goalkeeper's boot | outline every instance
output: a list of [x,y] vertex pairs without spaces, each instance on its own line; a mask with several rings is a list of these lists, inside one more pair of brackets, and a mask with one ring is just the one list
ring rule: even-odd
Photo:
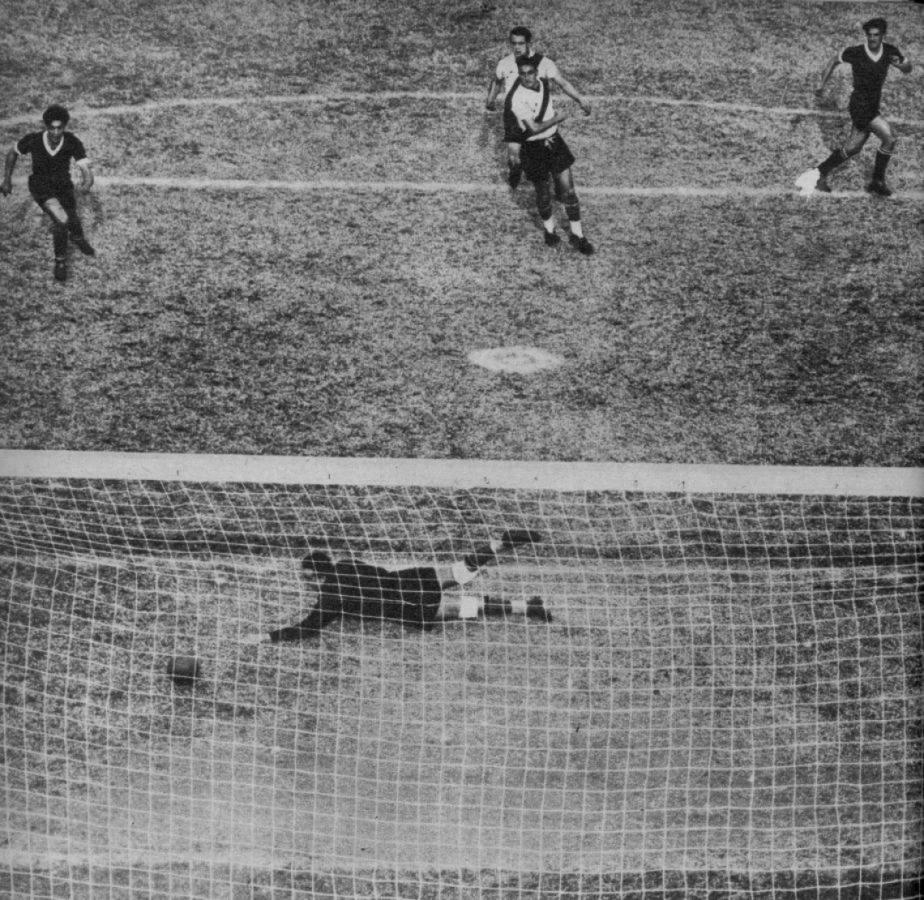
[[537,531],[525,529],[512,529],[504,532],[501,536],[501,550],[510,549],[518,545],[540,543],[543,538],[542,534]]
[[541,622],[548,623],[552,623],[552,615],[544,606],[541,596],[533,596],[528,599],[526,609],[526,615],[528,619],[536,620]]
[[879,179],[873,179],[866,187],[866,191],[871,194],[886,197],[892,196],[892,191],[887,186],[883,180]]
[[550,247],[556,247],[561,243],[561,239],[558,234],[554,232],[550,232],[546,230],[544,233],[544,240],[546,245]]
[[66,259],[56,258],[54,264],[53,274],[56,281],[63,282],[67,280],[67,266]]

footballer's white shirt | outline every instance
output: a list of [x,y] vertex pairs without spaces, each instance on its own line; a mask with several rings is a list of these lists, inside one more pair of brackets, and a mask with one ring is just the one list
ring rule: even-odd
[[[515,55],[511,53],[499,61],[496,68],[496,79],[504,81],[504,92],[508,94],[519,74]],[[538,66],[537,73],[540,78],[560,80],[560,71],[556,64],[547,57],[543,55]]]
[[[516,119],[519,126],[529,134],[529,130],[525,128],[524,121],[537,119],[542,111],[541,122],[551,119],[555,116],[551,96],[547,82],[539,80],[539,90],[532,90],[520,84],[509,99],[511,113]],[[558,126],[554,125],[549,128],[526,138],[527,141],[543,140],[558,132]],[[545,107],[543,112],[543,103]]]

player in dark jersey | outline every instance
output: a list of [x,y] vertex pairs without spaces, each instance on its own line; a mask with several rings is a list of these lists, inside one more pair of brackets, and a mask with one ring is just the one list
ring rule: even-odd
[[[327,624],[345,617],[394,621],[425,629],[445,620],[473,618],[481,614],[507,614],[518,611],[516,604],[457,592],[455,596],[444,593],[453,588],[466,585],[477,577],[482,568],[496,562],[497,553],[521,545],[538,543],[542,536],[533,531],[513,530],[483,546],[453,565],[445,567],[419,567],[391,570],[355,561],[335,561],[325,551],[314,551],[302,561],[302,566],[308,580],[319,583],[317,603],[306,618],[296,624],[271,631],[268,639],[273,643],[298,640],[317,635]],[[522,604],[520,609],[527,617],[549,622],[551,618],[539,597]]]
[[4,175],[0,188],[0,194],[9,195],[12,189],[12,174],[19,157],[31,155],[32,171],[28,181],[29,190],[35,201],[51,219],[55,260],[54,277],[61,282],[67,279],[67,249],[69,236],[80,251],[86,255],[95,255],[95,250],[86,239],[76,206],[75,189],[71,176],[71,162],[75,163],[81,175],[81,189],[86,192],[93,186],[94,177],[83,143],[72,133],[65,130],[69,117],[68,110],[59,105],[52,105],[43,113],[44,131],[31,133],[20,139],[6,154]]
[[866,43],[845,48],[828,63],[816,94],[820,96],[837,66],[843,63],[852,66],[853,89],[848,106],[852,124],[851,132],[845,144],[831,153],[829,157],[797,179],[797,185],[809,194],[813,190],[831,192],[826,177],[851,157],[859,153],[872,132],[880,139],[880,146],[876,155],[872,179],[865,188],[869,193],[887,197],[892,193],[885,183],[885,171],[897,141],[888,122],[881,114],[879,108],[882,89],[890,67],[895,67],[905,75],[912,70],[912,64],[896,46],[883,41],[888,27],[884,18],[873,18],[864,23],[863,28],[866,34]]

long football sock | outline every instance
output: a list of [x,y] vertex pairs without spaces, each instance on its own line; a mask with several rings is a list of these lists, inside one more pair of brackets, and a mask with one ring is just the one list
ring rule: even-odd
[[817,167],[821,176],[826,177],[832,171],[847,161],[847,157],[842,148],[838,148],[830,154],[828,158],[818,165]]
[[75,238],[79,240],[84,240],[84,233],[82,223],[78,216],[72,212],[69,216],[67,226],[69,233]]
[[68,229],[66,225],[54,221],[52,228],[53,245],[55,257],[59,259],[66,257],[68,242]]
[[573,192],[566,200],[565,205],[565,209],[569,222],[570,231],[575,236],[579,238],[583,236],[582,226],[580,221],[581,215],[579,202]]
[[879,149],[876,154],[872,179],[875,181],[884,181],[886,168],[891,158],[892,152]]

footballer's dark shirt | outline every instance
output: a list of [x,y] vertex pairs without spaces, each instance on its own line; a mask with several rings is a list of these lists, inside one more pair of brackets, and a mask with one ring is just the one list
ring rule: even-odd
[[336,562],[332,572],[324,574],[316,609],[326,621],[338,615],[395,620],[418,625],[425,625],[433,619],[439,606],[442,592],[435,570],[431,567],[412,568],[393,571],[359,562]]
[[81,141],[71,132],[64,132],[60,142],[56,148],[50,149],[50,143],[46,137],[47,132],[34,132],[23,137],[16,143],[16,150],[20,156],[31,155],[32,165],[32,173],[29,185],[36,188],[46,188],[59,189],[73,186],[70,175],[71,162],[87,159],[85,149]]
[[891,57],[898,57],[899,61],[904,61],[904,57],[896,46],[883,42],[878,60],[871,59],[864,44],[844,48],[840,55],[840,61],[849,64],[852,68],[854,92],[865,98],[879,100],[884,82],[888,73]]

